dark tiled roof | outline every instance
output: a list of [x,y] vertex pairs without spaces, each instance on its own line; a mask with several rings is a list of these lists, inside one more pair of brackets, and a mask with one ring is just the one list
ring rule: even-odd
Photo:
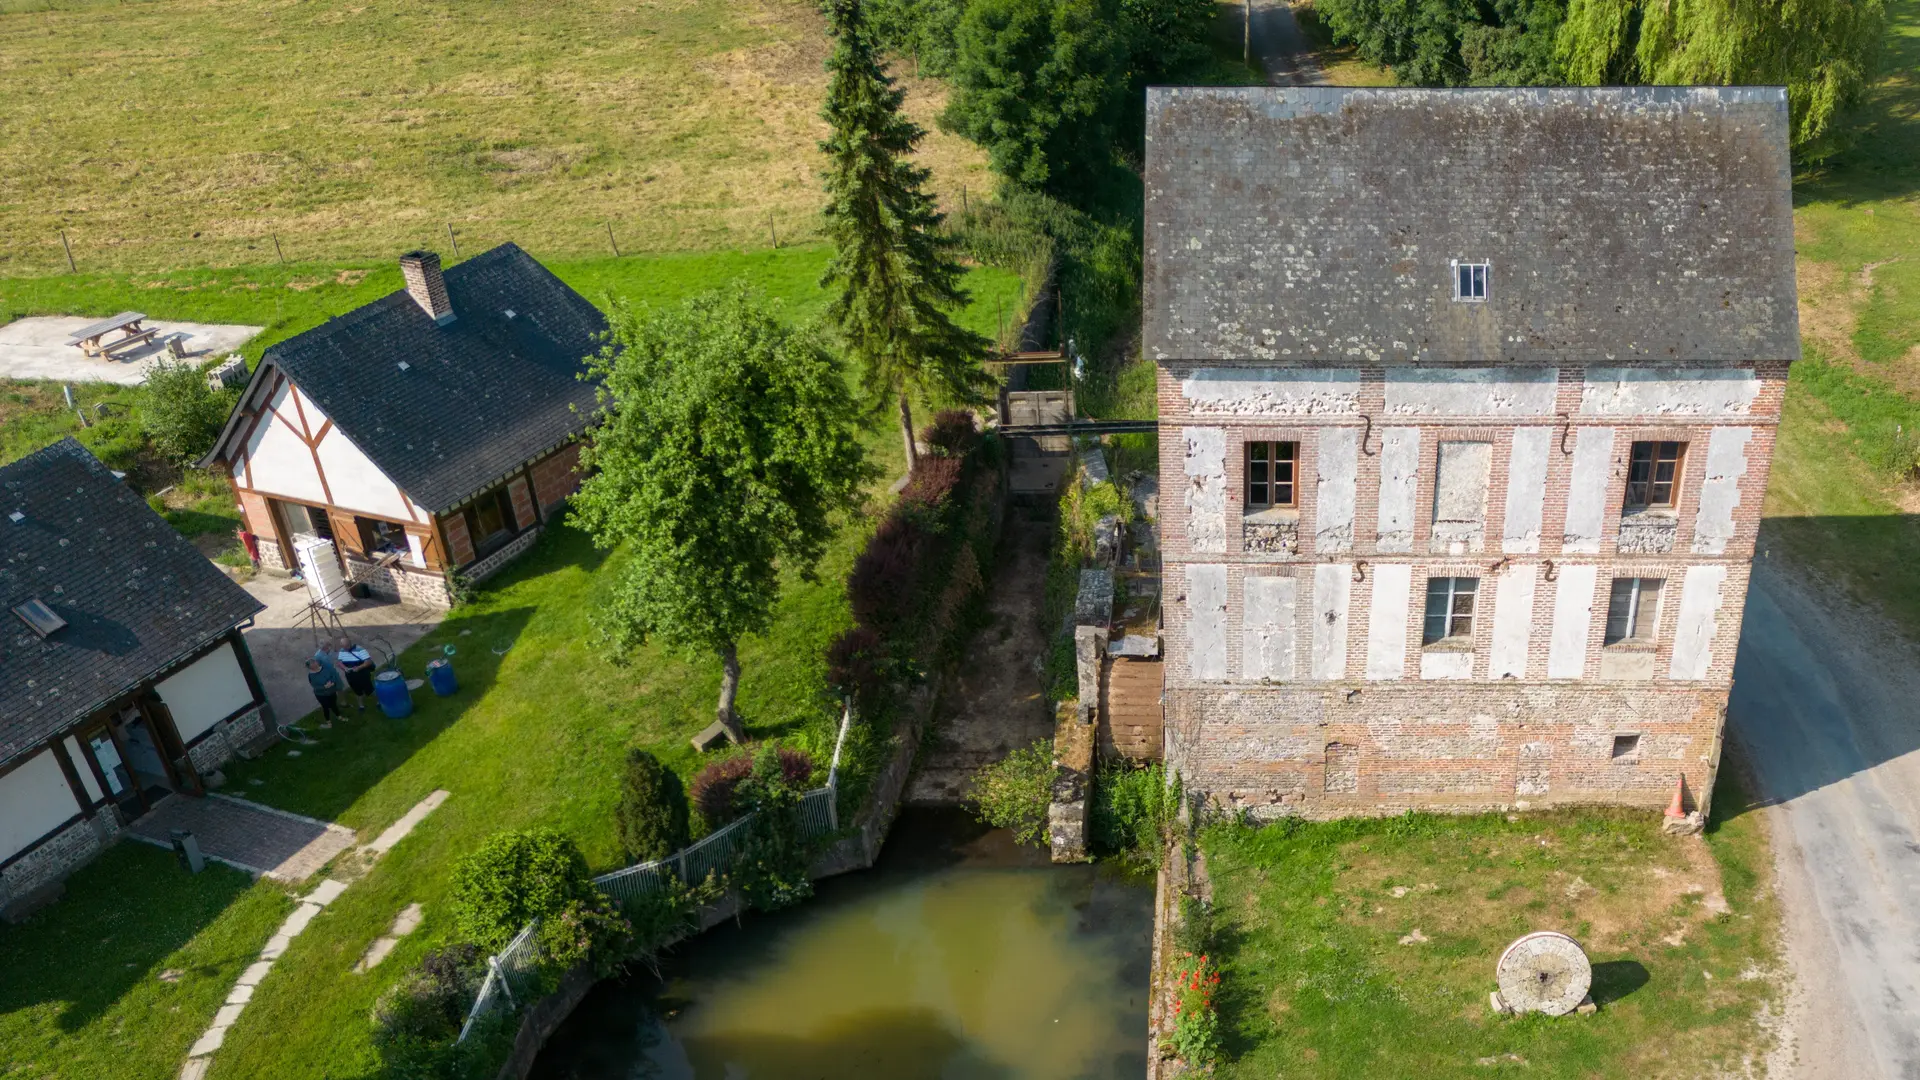
[[[0,468],[0,764],[30,749],[253,616],[262,606],[219,570],[82,446],[68,439]],[[68,624],[45,640],[40,638],[11,609],[31,598],[39,598]],[[25,516],[18,524],[8,518],[17,511]]]
[[437,513],[448,510],[536,455],[583,431],[595,410],[594,386],[578,379],[608,325],[599,310],[511,242],[444,270],[444,277],[455,319],[441,327],[402,289],[268,349],[262,361],[277,364],[382,471],[418,503]]
[[[1370,89],[1276,88],[1155,88],[1148,92],[1144,311],[1146,353],[1157,360],[1256,360],[1316,364],[1370,362],[1540,363],[1738,361],[1799,358],[1786,97],[1782,88]],[[1493,264],[1487,303],[1455,303],[1449,271],[1449,259]]]

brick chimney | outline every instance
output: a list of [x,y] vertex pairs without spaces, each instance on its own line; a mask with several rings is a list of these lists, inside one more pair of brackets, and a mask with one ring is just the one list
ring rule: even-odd
[[415,250],[403,254],[399,260],[408,293],[438,324],[443,326],[453,321],[455,317],[443,278],[439,256],[430,250]]

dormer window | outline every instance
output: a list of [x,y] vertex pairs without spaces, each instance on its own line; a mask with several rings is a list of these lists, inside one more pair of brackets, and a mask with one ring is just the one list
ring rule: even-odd
[[1467,262],[1456,260],[1452,264],[1454,271],[1454,297],[1455,301],[1482,302],[1487,299],[1488,282],[1490,262]]

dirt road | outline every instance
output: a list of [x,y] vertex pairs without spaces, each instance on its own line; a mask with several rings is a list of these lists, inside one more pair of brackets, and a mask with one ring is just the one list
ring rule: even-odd
[[1770,1075],[1818,1080],[1920,1080],[1920,651],[1882,618],[1835,597],[1779,561],[1762,557],[1756,566],[1740,643],[1728,728],[1752,766],[1772,818],[1788,958],[1796,977],[1786,1017],[1787,1037]]
[[1313,58],[1307,41],[1287,0],[1250,0],[1251,6],[1246,13],[1250,18],[1250,41],[1252,57],[1266,74],[1270,85],[1307,85],[1322,82],[1321,71]]

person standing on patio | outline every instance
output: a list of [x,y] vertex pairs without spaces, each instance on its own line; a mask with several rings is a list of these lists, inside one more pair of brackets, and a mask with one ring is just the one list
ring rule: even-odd
[[321,724],[329,727],[331,720],[340,718],[337,696],[340,685],[339,677],[330,665],[325,664],[317,655],[308,661],[308,680],[321,710]]
[[365,712],[367,699],[374,695],[373,680],[375,665],[368,651],[344,635],[337,637],[337,654],[338,666],[344,672],[347,686],[354,694],[359,712]]

